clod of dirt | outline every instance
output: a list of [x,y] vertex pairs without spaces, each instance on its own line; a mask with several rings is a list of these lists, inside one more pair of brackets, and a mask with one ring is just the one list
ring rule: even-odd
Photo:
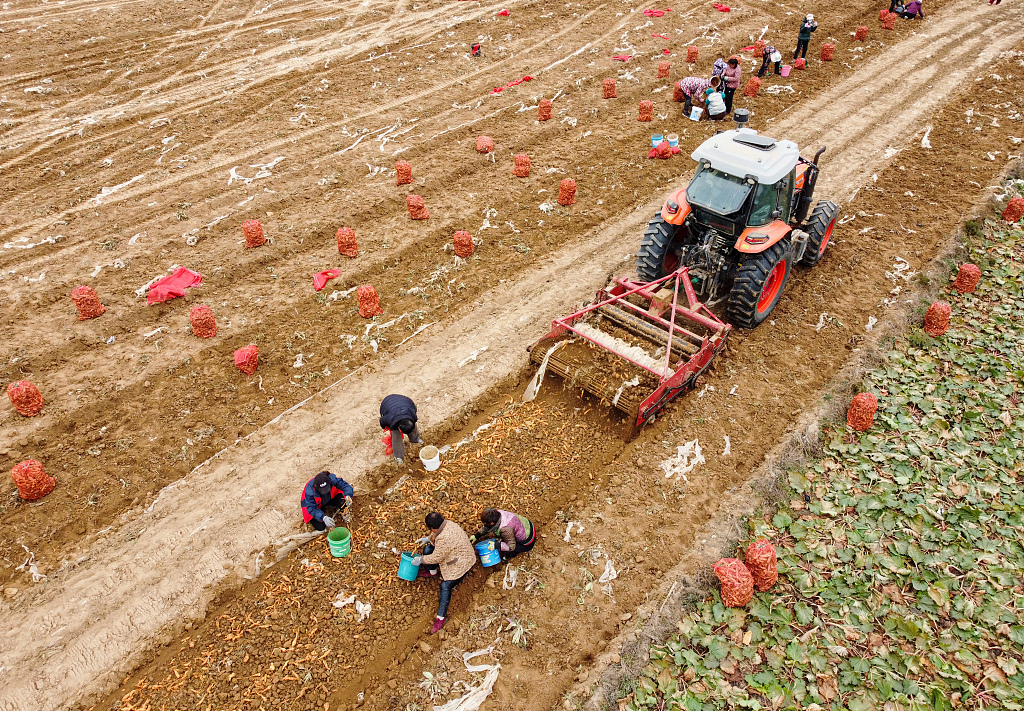
[[539,102],[538,111],[538,121],[545,121],[552,118],[553,101],[549,99],[543,99]]
[[763,56],[765,46],[766,48],[766,43],[762,38],[754,42],[752,53],[752,57],[755,59],[761,59]]
[[421,196],[415,195],[407,195],[407,209],[412,219],[416,220],[429,219],[429,211],[426,209],[424,200]]
[[613,78],[607,78],[603,80],[603,95],[604,99],[617,98],[616,87],[616,80]]
[[855,33],[855,41],[862,42],[866,40],[867,38],[869,28],[866,26],[859,26]]
[[484,154],[492,152],[494,148],[494,142],[492,138],[487,136],[479,136],[476,141],[476,148],[477,152]]
[[262,224],[257,220],[251,219],[244,222],[242,227],[245,238],[245,246],[247,249],[262,246],[266,241]]
[[821,61],[832,61],[834,52],[834,44],[830,43],[824,43],[821,48]]
[[513,176],[522,178],[529,177],[531,166],[530,157],[526,154],[515,154],[514,159],[514,163]]
[[54,490],[56,484],[55,479],[46,474],[42,464],[35,460],[26,460],[15,465],[11,471],[12,478],[19,491],[19,495],[23,500],[32,501],[42,498]]
[[694,46],[689,46],[687,49],[687,62],[692,64],[698,61],[699,52],[698,47]]
[[747,83],[743,95],[752,97],[757,95],[761,86],[761,79],[757,77],[751,77]]
[[396,162],[396,185],[398,186],[406,184],[410,184],[413,182],[411,165],[407,161],[401,160]]
[[979,283],[981,274],[979,267],[971,263],[967,263],[960,266],[956,279],[953,285],[954,289],[960,294],[973,293]]
[[354,258],[358,256],[358,249],[354,229],[347,227],[337,229],[336,236],[338,252],[342,255],[350,258]]
[[1002,219],[1008,222],[1014,223],[1019,222],[1024,215],[1024,197],[1014,197],[1008,203],[1002,214]]
[[667,61],[662,61],[658,63],[657,78],[664,78],[669,76],[671,65],[671,63]]
[[560,206],[569,206],[577,203],[575,198],[577,186],[576,180],[567,178],[562,180],[560,184],[559,193],[557,201]]
[[927,310],[924,322],[924,329],[932,338],[937,338],[943,335],[948,328],[951,312],[951,308],[950,304],[940,301],[936,301],[931,304]]
[[794,68],[797,70],[806,70],[806,61],[804,58],[800,58],[794,61]]
[[234,351],[234,364],[244,373],[249,376],[253,375],[257,369],[259,360],[258,353],[258,349],[256,345],[250,345]]
[[79,285],[72,291],[71,296],[78,312],[78,320],[86,320],[100,316],[105,312],[105,308],[100,302],[97,294],[92,288],[84,285]]
[[857,431],[866,431],[872,426],[878,405],[877,397],[873,393],[867,392],[862,392],[854,397],[849,408],[847,418],[847,425]]
[[217,325],[211,307],[207,305],[198,305],[191,308],[189,314],[190,321],[193,334],[200,338],[211,338],[217,336]]
[[470,232],[464,230],[460,230],[455,233],[453,238],[455,254],[459,257],[465,259],[472,256],[474,250],[473,239]]
[[642,100],[639,104],[639,109],[638,120],[641,122],[649,122],[653,120],[653,101],[649,100]]
[[767,540],[762,538],[751,543],[746,549],[744,561],[750,571],[753,578],[755,588],[762,593],[774,586],[778,579],[777,558],[774,546]]
[[883,29],[888,30],[895,30],[896,22],[899,16],[895,13],[890,13],[886,11],[882,11],[886,14],[882,17]]
[[741,560],[733,558],[724,558],[716,562],[712,569],[721,582],[721,596],[723,604],[730,607],[741,607],[749,603],[753,595],[754,580],[750,571]]
[[674,86],[672,101],[676,102],[685,102],[685,95],[682,89],[681,80],[675,83]]
[[380,305],[379,297],[373,285],[364,285],[357,288],[356,295],[359,307],[359,315],[364,318],[370,318],[382,314],[383,310]]
[[24,380],[10,383],[7,388],[7,393],[10,400],[19,414],[26,417],[31,417],[36,415],[41,411],[43,404],[43,400],[40,392],[34,384]]

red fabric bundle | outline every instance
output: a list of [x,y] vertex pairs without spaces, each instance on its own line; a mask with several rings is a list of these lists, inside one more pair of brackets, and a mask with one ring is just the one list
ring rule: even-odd
[[854,397],[848,410],[847,425],[853,429],[859,431],[865,431],[869,429],[873,423],[878,405],[877,397],[873,393],[867,392],[862,392]]
[[981,273],[979,267],[973,264],[968,263],[960,266],[956,279],[953,286],[961,294],[970,293],[974,292],[980,280]]
[[211,308],[207,305],[198,305],[190,309],[189,317],[193,334],[200,338],[211,338],[216,336],[217,332],[217,325]]
[[806,59],[802,58],[797,58],[794,63],[794,69],[798,70],[802,70],[806,69]]
[[341,274],[340,270],[333,269],[316,272],[313,277],[314,283],[314,290],[318,292],[323,289],[330,280],[335,278]]
[[560,184],[559,193],[557,201],[560,206],[569,206],[577,203],[575,198],[577,185],[575,180],[566,178],[562,180]]
[[84,285],[79,285],[72,291],[71,296],[78,312],[78,320],[85,320],[97,317],[101,315],[105,312],[105,308],[100,302],[97,294],[92,288]]
[[757,95],[761,86],[761,79],[757,77],[751,77],[748,81],[744,90],[744,95],[753,97]]
[[497,16],[510,16],[510,12],[508,9],[504,9],[497,13]]
[[675,102],[685,102],[685,95],[681,87],[681,81],[674,83],[674,87],[672,100]]
[[611,58],[618,61],[627,62],[634,56],[632,55],[617,55]]
[[616,80],[613,78],[607,78],[603,80],[603,93],[604,99],[617,98],[616,87]]
[[494,143],[493,139],[487,136],[479,136],[476,141],[476,148],[477,152],[484,154],[490,153],[494,147]]
[[687,62],[692,64],[697,62],[699,53],[698,47],[694,46],[689,46],[687,49]]
[[538,121],[545,121],[552,118],[553,101],[549,99],[543,99],[539,102],[538,111]]
[[657,78],[664,78],[669,76],[670,72],[671,63],[667,61],[662,61],[658,63]]
[[382,314],[383,310],[380,305],[379,297],[375,289],[372,285],[363,285],[358,288],[356,294],[359,307],[359,315],[364,318],[370,318]]
[[263,228],[260,222],[254,219],[251,219],[244,222],[242,227],[245,238],[245,248],[254,248],[263,245],[266,241]]
[[653,101],[649,100],[642,100],[639,104],[639,109],[638,120],[641,122],[649,122],[653,120]]
[[867,38],[869,28],[866,26],[859,26],[856,31],[855,36],[855,41],[865,41]]
[[895,30],[896,22],[899,17],[896,13],[887,13],[885,17],[882,19],[883,25],[883,29],[888,30]]
[[768,591],[778,581],[777,559],[776,552],[773,545],[767,539],[758,539],[750,544],[746,550],[744,561],[751,573],[755,588],[760,592]]
[[410,184],[413,182],[411,165],[407,161],[401,160],[396,162],[396,185],[398,186],[406,184]]
[[742,607],[750,601],[753,595],[754,581],[750,571],[740,560],[733,558],[722,558],[714,565],[713,570],[721,582],[721,597],[723,604],[729,607]]
[[453,238],[455,254],[459,257],[465,259],[473,255],[474,247],[472,234],[464,230],[460,230],[455,233]]
[[337,230],[336,235],[337,246],[339,254],[351,258],[357,258],[358,252],[356,237],[353,229],[348,227],[342,227]]
[[651,18],[656,17],[660,17],[664,15],[665,11],[650,9],[645,9],[643,12],[644,16],[651,17]]
[[531,166],[530,157],[526,154],[515,154],[514,159],[514,163],[513,176],[522,178],[529,177]]
[[924,329],[931,337],[936,338],[942,336],[948,328],[951,312],[951,307],[947,302],[936,301],[931,304],[926,313],[924,323]]
[[821,48],[821,61],[833,61],[834,44],[828,43],[824,43]]
[[763,57],[764,49],[766,46],[766,42],[761,39],[754,42],[752,53],[754,59],[760,59]]
[[147,296],[147,305],[164,302],[171,298],[184,297],[188,288],[201,285],[203,277],[198,273],[184,267],[179,267],[174,273],[151,284]]
[[1021,220],[1024,215],[1024,197],[1014,197],[1008,203],[1002,214],[1002,219],[1008,222],[1015,223]]
[[11,471],[12,478],[19,491],[19,496],[24,500],[30,501],[37,500],[52,492],[56,484],[55,479],[46,474],[41,463],[35,460],[26,460],[15,465]]
[[415,195],[407,195],[407,208],[411,218],[415,220],[428,219],[429,217],[429,212],[425,206],[424,200],[421,196]]
[[236,367],[244,373],[249,376],[253,375],[257,369],[259,360],[258,353],[258,349],[256,345],[250,345],[234,351],[234,363]]
[[7,388],[8,397],[18,413],[23,416],[30,417],[37,415],[42,410],[43,400],[40,391],[33,383],[24,380],[10,383]]

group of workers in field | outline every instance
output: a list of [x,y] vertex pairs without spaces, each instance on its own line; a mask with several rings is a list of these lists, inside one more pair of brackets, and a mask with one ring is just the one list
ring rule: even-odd
[[[412,560],[419,568],[419,578],[440,578],[440,589],[438,609],[431,631],[432,635],[439,632],[447,622],[449,605],[454,588],[465,579],[477,561],[477,553],[474,544],[492,538],[503,562],[534,548],[537,537],[536,526],[524,516],[494,508],[485,508],[480,514],[480,527],[472,536],[456,523],[436,511],[428,513],[424,520],[429,534],[416,541],[417,548],[422,547],[422,552]],[[353,487],[342,478],[328,471],[321,471],[305,484],[301,501],[303,520],[318,532],[337,527],[337,517],[346,522],[350,519],[354,493]],[[383,399],[380,408],[380,426],[391,434],[391,450],[397,464],[402,464],[405,456],[405,437],[413,444],[424,444],[418,429],[416,404],[404,395],[392,394]]]

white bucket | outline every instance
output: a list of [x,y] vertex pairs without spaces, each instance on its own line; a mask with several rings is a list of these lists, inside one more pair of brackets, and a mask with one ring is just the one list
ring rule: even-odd
[[436,471],[440,466],[440,454],[437,448],[431,445],[428,445],[421,448],[419,455],[426,471]]

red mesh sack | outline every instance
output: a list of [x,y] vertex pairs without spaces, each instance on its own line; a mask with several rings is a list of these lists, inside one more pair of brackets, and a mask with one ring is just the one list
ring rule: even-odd
[[878,404],[877,398],[873,393],[867,392],[862,392],[854,397],[849,407],[847,419],[847,425],[853,429],[859,431],[865,431],[869,429],[873,423]]
[[924,329],[931,337],[936,338],[942,336],[948,328],[951,312],[951,308],[949,304],[945,302],[937,301],[931,304],[926,313],[924,323]]
[[429,213],[425,205],[424,199],[420,196],[416,195],[407,195],[407,208],[411,218],[415,220],[428,219],[429,217]]
[[455,233],[453,238],[455,254],[459,257],[465,259],[473,255],[474,249],[472,234],[464,230],[460,230]]
[[687,49],[687,57],[686,61],[692,64],[697,62],[699,53],[698,47],[694,46],[689,46]]
[[806,69],[806,61],[803,57],[795,60],[794,64],[794,68],[798,70],[802,70]]
[[522,178],[529,176],[531,167],[530,157],[526,154],[516,154],[514,157],[514,163],[513,176]]
[[97,317],[101,315],[105,312],[105,308],[100,302],[97,294],[92,288],[84,285],[79,285],[71,292],[71,297],[76,307],[78,314],[78,320],[85,320]]
[[744,90],[744,95],[753,97],[757,95],[761,86],[761,79],[757,77],[751,77],[748,81]]
[[667,61],[662,61],[658,63],[657,78],[664,78],[669,76],[670,72],[671,63]]
[[476,141],[476,148],[477,152],[484,154],[492,152],[494,147],[494,143],[493,139],[487,136],[479,136]]
[[721,596],[723,604],[730,607],[742,607],[750,601],[753,595],[754,582],[751,572],[740,560],[733,558],[722,558],[713,567],[714,572],[721,582]]
[[207,305],[198,305],[190,309],[189,317],[193,334],[201,338],[211,338],[217,336],[217,325],[211,308]]
[[970,293],[974,292],[980,280],[981,273],[979,267],[973,264],[968,263],[960,266],[956,279],[953,286],[961,294]]
[[539,102],[538,111],[538,121],[545,121],[552,118],[553,101],[549,99],[543,99]]
[[685,102],[685,95],[681,87],[681,81],[675,83],[674,86],[672,101],[677,102]]
[[649,122],[653,120],[653,101],[649,100],[644,100],[639,102],[639,109],[638,120],[641,122]]
[[896,22],[899,16],[895,13],[889,13],[882,19],[883,25],[883,29],[888,30],[895,30]]
[[671,146],[667,140],[663,140],[655,149],[656,157],[660,159],[666,159],[671,157],[672,153]]
[[575,179],[562,179],[560,184],[559,193],[557,201],[559,205],[565,206],[569,206],[577,203],[575,198],[577,186]]
[[821,61],[832,61],[834,52],[834,44],[828,43],[824,43],[821,48]]
[[855,33],[855,41],[864,42],[867,38],[869,28],[866,26],[859,26]]
[[342,227],[337,230],[336,237],[338,252],[342,255],[350,258],[354,258],[358,256],[358,251],[356,237],[353,229],[348,227]]
[[258,366],[259,359],[258,354],[258,349],[256,345],[250,345],[234,351],[234,363],[237,368],[247,375],[250,376],[254,374]]
[[385,456],[391,456],[393,453],[393,445],[392,434],[390,429],[384,429],[383,432],[384,433],[381,440],[385,447]]
[[763,56],[764,50],[766,46],[766,42],[762,39],[756,40],[753,46],[752,55],[754,59],[761,59]]
[[604,99],[617,98],[616,87],[616,80],[613,78],[607,78],[603,80],[603,95]]
[[890,14],[888,10],[884,8],[883,7],[880,11],[879,16],[879,21],[883,20]]
[[261,224],[258,220],[251,219],[244,222],[242,227],[245,238],[245,248],[255,248],[264,244],[266,240],[263,228]]
[[1014,223],[1020,221],[1024,214],[1024,197],[1014,197],[1008,203],[1002,214],[1002,219],[1008,222]]
[[15,465],[11,471],[12,478],[19,491],[20,497],[24,500],[33,501],[41,498],[52,492],[56,484],[55,479],[46,474],[41,463],[35,460],[26,460]]
[[359,315],[364,318],[371,318],[383,313],[378,295],[375,289],[372,285],[364,285],[357,288],[356,295],[359,307]]
[[744,561],[751,573],[756,590],[763,592],[774,586],[778,579],[777,558],[774,546],[767,539],[758,539],[750,544],[746,550]]
[[407,161],[401,160],[396,162],[396,185],[398,186],[406,184],[410,184],[413,182],[411,165]]
[[40,391],[33,383],[24,380],[10,383],[7,388],[8,397],[18,413],[23,416],[30,417],[37,415],[42,410],[43,400]]

